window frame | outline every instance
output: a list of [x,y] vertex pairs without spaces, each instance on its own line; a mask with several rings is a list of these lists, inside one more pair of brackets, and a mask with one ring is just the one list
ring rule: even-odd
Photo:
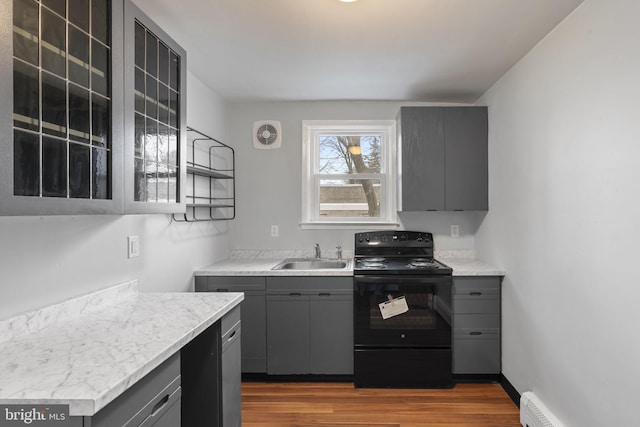
[[[302,120],[303,141],[302,158],[302,216],[300,224],[302,229],[325,228],[345,228],[392,229],[398,226],[396,203],[396,120]],[[369,134],[380,135],[381,155],[381,173],[345,174],[322,174],[318,173],[320,161],[319,151],[320,137],[330,135],[353,135],[356,134]],[[373,218],[367,217],[321,217],[319,199],[320,179],[380,179],[381,188],[380,193],[380,217]]]

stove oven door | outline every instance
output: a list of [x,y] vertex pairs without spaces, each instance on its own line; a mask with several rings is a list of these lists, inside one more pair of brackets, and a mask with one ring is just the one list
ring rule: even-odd
[[[362,348],[451,348],[451,276],[408,276],[398,275],[380,276],[358,275],[354,277],[354,342],[356,350]],[[386,307],[381,308],[380,304]]]

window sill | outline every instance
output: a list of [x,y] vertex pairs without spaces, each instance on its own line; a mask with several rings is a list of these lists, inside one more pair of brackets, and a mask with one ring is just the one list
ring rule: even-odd
[[320,221],[314,222],[301,222],[299,225],[301,229],[338,229],[361,230],[389,230],[396,229],[400,226],[399,223],[391,222],[387,223],[379,222],[338,222],[328,221],[324,222]]

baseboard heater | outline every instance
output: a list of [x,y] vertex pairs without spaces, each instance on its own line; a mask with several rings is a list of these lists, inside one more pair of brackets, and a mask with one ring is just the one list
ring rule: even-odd
[[522,394],[520,401],[520,424],[524,427],[564,427],[564,426],[541,401],[533,392],[526,392]]

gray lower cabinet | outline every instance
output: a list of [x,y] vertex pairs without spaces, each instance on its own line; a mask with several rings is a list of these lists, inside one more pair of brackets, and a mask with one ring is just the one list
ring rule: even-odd
[[112,402],[92,417],[84,417],[84,424],[77,424],[86,427],[179,427],[181,423],[181,390],[180,354],[178,353],[166,361],[131,387]]
[[501,277],[469,277],[453,277],[453,374],[500,374],[501,370]]
[[351,277],[267,277],[267,278],[267,373],[273,375],[298,375],[305,374],[328,375],[353,375],[353,286]]
[[181,349],[181,367],[183,387],[182,414],[182,426],[241,427],[241,375],[240,368],[241,310],[239,305]]
[[488,210],[488,125],[486,107],[401,107],[397,120],[398,141],[400,154],[398,159],[401,178],[398,184],[398,210],[403,211],[484,211]]
[[242,335],[241,339],[242,355],[242,373],[265,373],[267,360],[266,347],[266,278],[261,276],[196,276],[195,281],[195,291],[200,292],[244,292],[245,298],[242,303]]

